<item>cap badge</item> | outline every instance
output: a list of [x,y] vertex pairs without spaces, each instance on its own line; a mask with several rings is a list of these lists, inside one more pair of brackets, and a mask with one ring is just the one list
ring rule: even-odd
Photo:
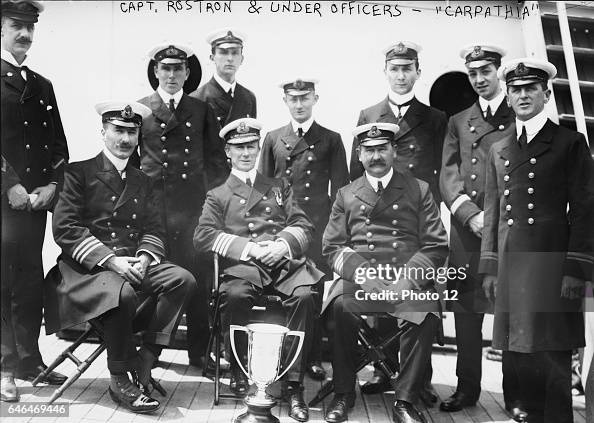
[[523,62],[520,62],[517,66],[514,72],[516,76],[521,76],[525,75],[529,73],[529,69],[525,66]]
[[294,88],[298,90],[302,90],[305,86],[304,82],[302,80],[298,79],[294,82]]
[[396,52],[401,54],[406,53],[407,49],[407,47],[401,42],[397,44],[396,48]]
[[130,105],[126,105],[124,109],[121,112],[121,117],[125,119],[129,119],[133,117],[134,115],[134,114]]
[[245,122],[241,122],[238,127],[236,131],[236,132],[240,134],[244,134],[249,132],[249,128],[247,126]]
[[234,38],[232,31],[228,31],[225,38],[230,39]]
[[170,57],[178,54],[178,49],[172,45],[170,45],[165,52],[165,55]]
[[473,52],[472,53],[472,57],[479,57],[482,53],[482,51],[481,46],[474,46]]
[[370,130],[367,132],[367,136],[371,138],[373,138],[377,137],[381,135],[381,133],[376,126],[372,126]]

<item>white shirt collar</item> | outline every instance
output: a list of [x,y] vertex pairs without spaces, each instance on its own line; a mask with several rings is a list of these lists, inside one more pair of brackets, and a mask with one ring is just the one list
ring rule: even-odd
[[490,106],[492,115],[494,115],[498,109],[505,97],[505,91],[501,90],[497,96],[490,100],[487,100],[480,96],[479,97],[479,104],[484,116],[486,112],[488,106]]
[[393,175],[393,168],[390,168],[389,172],[387,174],[380,178],[375,177],[371,176],[366,170],[365,175],[366,177],[369,182],[374,190],[375,191],[377,192],[378,188],[378,182],[381,181],[384,189],[387,187]]
[[118,158],[111,153],[107,148],[104,148],[103,151],[104,154],[107,158],[115,167],[118,172],[122,173],[125,169],[127,165],[129,159],[122,159]]
[[299,123],[293,119],[291,119],[291,122],[293,130],[296,134],[298,132],[298,128],[301,127],[303,131],[304,134],[308,132],[312,125],[314,121],[314,119],[313,114],[309,119],[302,123]]
[[233,94],[235,93],[236,83],[237,85],[236,79],[233,83],[229,83],[221,78],[216,72],[213,76],[216,82],[222,87],[225,92],[228,92],[230,88],[231,89]]
[[412,89],[409,93],[402,95],[398,94],[391,90],[389,90],[388,94],[389,98],[392,102],[400,105],[409,101],[413,99],[415,95],[413,90]]
[[18,63],[12,54],[6,50],[2,49],[1,48],[0,55],[1,53],[1,58],[12,65],[18,68],[22,67],[27,65],[27,60],[28,56],[25,56],[25,58],[21,64],[18,64]]
[[252,184],[253,185],[255,181],[257,172],[257,170],[254,166],[254,168],[247,172],[241,171],[237,169],[233,168],[231,169],[231,173],[237,177],[243,182],[246,183],[247,178],[249,177]]
[[168,93],[159,86],[156,90],[162,99],[166,106],[169,106],[169,101],[172,97],[174,100],[174,104],[176,108],[178,106],[182,96],[183,96],[183,89],[181,89],[173,95]]
[[530,119],[526,121],[521,121],[516,116],[516,130],[517,138],[519,138],[522,132],[522,127],[526,125],[527,141],[529,143],[544,126],[548,120],[548,116],[545,108],[542,111]]

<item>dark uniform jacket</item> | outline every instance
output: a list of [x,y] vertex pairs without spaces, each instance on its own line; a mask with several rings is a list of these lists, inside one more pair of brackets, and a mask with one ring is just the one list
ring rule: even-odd
[[328,221],[332,203],[339,188],[348,183],[348,173],[345,150],[340,135],[335,132],[325,128],[314,121],[302,140],[296,135],[291,124],[277,129],[268,133],[263,143],[259,165],[259,171],[266,176],[279,178],[285,177],[293,189],[294,199],[312,221],[314,225],[313,241],[307,255],[312,258],[319,268],[329,274],[326,263],[321,254],[321,243],[322,235]]
[[[399,123],[390,106],[387,96],[382,102],[361,111],[357,125],[375,122],[385,122],[398,124],[400,129],[393,139],[397,152],[395,169],[401,172],[410,171],[412,175],[428,183],[434,198],[438,204],[441,200],[439,189],[439,173],[441,166],[441,155],[447,120],[445,113],[439,110],[419,102],[415,97]],[[352,181],[364,174],[364,170],[356,151],[359,142],[355,138],[353,142],[350,163],[350,175]]]
[[[395,172],[379,199],[365,175],[339,190],[323,238],[323,252],[333,270],[342,278],[335,282],[324,304],[323,309],[336,297],[344,292],[352,292],[355,288],[354,279],[356,269],[361,266],[389,265],[394,268],[405,267],[422,270],[428,276],[444,263],[448,251],[447,242],[447,235],[440,219],[438,208],[426,183],[411,176],[407,173]],[[428,312],[436,312],[440,309],[437,301],[414,301],[397,304],[394,316],[419,324],[424,320]],[[414,282],[419,292],[434,292],[434,281],[429,279],[421,279],[421,270],[416,273],[420,278]]]
[[223,127],[227,124],[237,119],[247,117],[256,118],[257,108],[255,95],[248,89],[238,83],[236,84],[233,97],[222,89],[213,77],[206,83],[193,92],[191,96],[205,102],[211,107],[220,126]]
[[[19,179],[14,179],[12,184],[21,183],[29,193],[35,188],[54,182],[62,183],[65,162],[68,162],[68,148],[55,96],[51,82],[36,72],[27,69],[27,81],[22,80],[20,69],[1,59],[1,83],[0,87],[1,97],[1,141],[2,155]],[[7,200],[2,200],[2,213],[10,211]]]
[[479,272],[497,276],[498,280],[495,308],[493,343],[495,348],[523,353],[541,351],[570,350],[584,345],[584,330],[583,315],[579,311],[582,300],[569,300],[560,298],[562,277],[568,275],[588,280],[592,272],[593,257],[591,215],[593,208],[591,179],[592,161],[583,135],[555,124],[549,120],[524,149],[520,148],[515,133],[493,145],[488,160],[485,195],[485,226],[483,232]]
[[451,220],[449,265],[453,267],[462,267],[466,269],[466,278],[453,280],[451,288],[459,291],[458,301],[449,303],[456,311],[458,305],[464,307],[467,311],[484,312],[491,308],[482,290],[482,276],[477,275],[481,241],[471,230],[468,223],[471,217],[484,210],[485,176],[488,152],[493,143],[515,133],[515,115],[504,99],[490,121],[485,120],[478,100],[473,105],[450,118],[444,142],[440,178],[440,185],[442,198],[449,210],[460,196],[465,195],[469,198],[458,206]]
[[[274,288],[285,295],[291,295],[296,287],[316,284],[323,276],[304,255],[310,245],[313,226],[309,219],[294,200],[292,190],[284,180],[264,176],[258,173],[252,189],[232,173],[225,183],[209,192],[197,227],[194,234],[194,245],[197,251],[202,253],[213,252],[222,257],[221,268],[224,275],[249,281],[256,286],[261,287],[273,284]],[[289,244],[290,256],[272,268],[265,266],[255,260],[245,261],[240,260],[243,251],[249,241],[258,241],[284,239]]]
[[143,120],[139,144],[142,170],[154,181],[156,190],[162,193],[167,245],[169,249],[168,257],[177,264],[190,269],[194,266],[194,253],[192,249],[192,231],[197,224],[207,191],[223,182],[228,174],[228,168],[222,142],[218,135],[219,129],[212,112],[206,103],[184,94],[173,115],[169,110],[158,93],[153,94],[138,101],[152,109],[152,114]]
[[65,175],[64,189],[60,194],[53,216],[53,232],[56,243],[63,249],[59,261],[59,267],[62,274],[62,280],[56,290],[58,310],[46,310],[46,329],[48,333],[90,320],[118,306],[120,291],[125,279],[97,265],[110,254],[121,256],[135,256],[138,251],[144,250],[160,257],[165,256],[164,233],[159,201],[149,177],[131,165],[127,165],[125,182],[121,179],[117,170],[104,154],[100,154],[94,158],[68,165]]

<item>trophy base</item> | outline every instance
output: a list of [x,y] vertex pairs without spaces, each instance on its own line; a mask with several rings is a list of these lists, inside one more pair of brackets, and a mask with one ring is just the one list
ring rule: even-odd
[[279,419],[271,414],[271,406],[259,406],[251,404],[247,404],[247,410],[235,418],[234,423],[280,423]]

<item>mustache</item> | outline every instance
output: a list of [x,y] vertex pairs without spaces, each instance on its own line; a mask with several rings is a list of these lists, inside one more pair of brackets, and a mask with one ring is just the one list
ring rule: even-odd
[[16,40],[17,43],[25,44],[29,44],[33,42],[32,41],[29,37],[18,37]]
[[370,166],[379,165],[384,165],[387,163],[382,159],[376,159],[378,160],[373,160],[370,162]]

